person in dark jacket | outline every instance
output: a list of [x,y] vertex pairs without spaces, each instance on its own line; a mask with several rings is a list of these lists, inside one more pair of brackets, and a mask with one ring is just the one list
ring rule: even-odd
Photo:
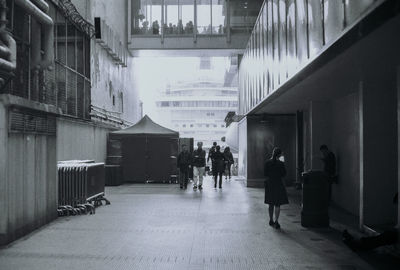
[[[216,142],[213,142],[213,146],[209,149],[207,160],[207,164],[210,160],[211,158],[211,164],[213,164],[214,160],[213,162],[214,157],[213,159],[213,154],[215,153],[217,144]],[[213,171],[213,169],[210,170]]]
[[202,148],[203,143],[201,142],[197,142],[198,149],[194,150],[192,156],[193,176],[193,182],[194,180],[193,189],[196,190],[197,188],[197,183],[200,191],[202,188],[203,178],[205,171],[205,159],[206,153]]
[[189,175],[189,169],[191,166],[191,155],[189,151],[187,149],[185,144],[183,144],[182,147],[182,151],[179,153],[177,161],[177,165],[179,169],[179,179],[180,187],[181,189],[185,188],[186,190],[188,181]]
[[329,183],[328,197],[329,201],[331,200],[332,188],[332,184],[337,181],[335,180],[337,179],[336,172],[336,159],[335,155],[331,152],[327,146],[328,145],[321,145],[320,148],[321,153],[322,151],[323,156],[322,160],[324,164],[324,172],[328,175]]
[[226,180],[228,175],[230,180],[231,178],[231,167],[234,162],[233,156],[231,152],[229,147],[226,147],[224,150],[225,164],[225,168],[227,172],[226,176],[225,174],[225,178]]
[[222,188],[222,174],[224,173],[225,169],[225,159],[224,154],[220,152],[220,146],[218,145],[217,144],[215,153],[213,153],[213,162],[212,167],[214,179],[214,188],[218,187],[217,186],[217,179],[219,175],[219,188]]
[[[279,229],[280,225],[278,221],[280,213],[280,206],[284,204],[289,204],[288,199],[286,191],[282,179],[286,174],[285,166],[283,162],[278,159],[282,153],[281,149],[277,148],[273,149],[272,157],[265,162],[264,169],[264,174],[266,178],[265,183],[265,198],[264,203],[269,205],[269,219],[270,217],[269,225]],[[275,220],[272,218],[275,211]]]

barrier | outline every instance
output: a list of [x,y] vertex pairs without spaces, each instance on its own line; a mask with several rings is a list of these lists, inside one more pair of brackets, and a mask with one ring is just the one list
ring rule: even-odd
[[90,212],[92,215],[94,212],[94,207],[102,204],[102,200],[107,204],[111,204],[105,197],[105,176],[104,163],[86,163],[89,161],[83,161],[75,160],[73,161],[64,161],[58,163],[58,205],[59,207],[58,212],[60,216],[65,215],[72,215]]

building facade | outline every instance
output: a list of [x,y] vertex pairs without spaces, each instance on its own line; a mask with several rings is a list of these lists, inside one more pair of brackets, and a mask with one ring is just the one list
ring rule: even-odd
[[[57,161],[69,159],[89,159],[104,163],[106,156],[106,141],[108,132],[128,125],[140,119],[140,102],[135,92],[127,87],[131,82],[131,59],[127,51],[126,14],[126,0],[114,1],[113,9],[105,9],[105,1],[36,0],[5,0],[0,2],[2,48],[11,52],[8,56],[1,58],[0,75],[0,245],[9,242],[56,218],[57,198]],[[113,46],[104,47],[104,42],[96,36],[95,20],[99,16],[113,31]]]
[[395,1],[339,1],[265,0],[239,68],[239,113],[245,116],[239,124],[239,172],[248,178],[248,185],[258,185],[263,179],[262,162],[269,157],[274,146],[280,146],[283,150],[288,171],[287,183],[299,181],[301,172],[311,170],[321,170],[323,165],[319,148],[324,143],[336,154],[338,182],[332,186],[332,202],[357,217],[361,229],[366,230],[394,226],[398,223],[399,207],[392,201],[399,189],[398,154],[398,95],[400,58],[397,50],[400,40],[397,33],[400,26],[399,8]]

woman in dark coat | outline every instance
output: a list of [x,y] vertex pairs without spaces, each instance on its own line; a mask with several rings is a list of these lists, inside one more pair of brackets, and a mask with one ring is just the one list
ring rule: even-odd
[[214,188],[218,187],[217,186],[217,178],[219,175],[219,188],[222,188],[222,174],[224,173],[225,169],[225,159],[224,154],[220,152],[220,147],[218,144],[216,147],[216,151],[213,153],[212,158],[213,162],[212,167],[214,179]]
[[[271,159],[266,161],[264,167],[264,175],[266,176],[265,187],[265,204],[269,204],[269,216],[270,218],[269,225],[279,229],[280,225],[278,221],[280,212],[280,205],[287,204],[289,203],[286,191],[282,179],[286,174],[286,170],[283,162],[279,160],[282,152],[279,148],[274,148]],[[273,214],[275,211],[275,221],[273,218]]]

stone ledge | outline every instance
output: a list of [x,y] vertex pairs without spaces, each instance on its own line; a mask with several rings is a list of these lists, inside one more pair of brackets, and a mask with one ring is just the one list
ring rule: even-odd
[[60,115],[62,113],[61,109],[53,105],[41,103],[36,101],[29,100],[21,97],[8,94],[0,94],[0,102],[6,107],[16,107],[34,110],[51,114]]

